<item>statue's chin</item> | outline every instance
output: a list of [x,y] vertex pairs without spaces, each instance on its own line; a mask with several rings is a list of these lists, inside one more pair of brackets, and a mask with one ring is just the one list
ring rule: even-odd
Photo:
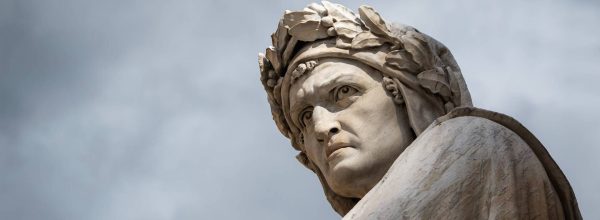
[[335,193],[345,197],[361,198],[378,182],[381,177],[375,173],[369,171],[365,164],[361,164],[360,160],[356,156],[358,155],[351,155],[353,152],[343,152],[344,155],[338,155],[329,162],[330,167],[329,174],[326,178],[329,186]]

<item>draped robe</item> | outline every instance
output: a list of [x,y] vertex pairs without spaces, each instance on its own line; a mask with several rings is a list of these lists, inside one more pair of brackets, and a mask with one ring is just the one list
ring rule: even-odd
[[435,120],[397,159],[380,182],[359,201],[350,212],[345,215],[343,219],[581,219],[573,191],[564,175],[540,142],[524,127],[515,120],[502,114],[470,107],[456,109]]

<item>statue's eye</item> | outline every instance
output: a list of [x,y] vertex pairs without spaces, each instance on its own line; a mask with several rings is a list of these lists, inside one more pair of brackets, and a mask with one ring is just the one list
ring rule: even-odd
[[312,119],[312,115],[313,111],[312,108],[309,108],[305,110],[300,114],[300,120],[302,127],[306,127],[310,123]]
[[335,100],[336,102],[343,101],[348,98],[356,95],[359,91],[356,89],[350,86],[346,85],[339,87],[335,90]]

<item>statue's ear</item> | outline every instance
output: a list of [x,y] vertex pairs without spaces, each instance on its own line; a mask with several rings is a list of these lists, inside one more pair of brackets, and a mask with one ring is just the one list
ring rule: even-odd
[[400,90],[400,83],[398,79],[391,78],[387,77],[384,77],[382,82],[384,87],[388,93],[393,99],[394,103],[398,105],[405,104],[404,99]]
[[400,84],[399,88],[403,97],[405,97],[406,108],[410,124],[414,131],[417,136],[421,134],[435,119],[446,114],[444,106],[442,100],[438,97],[418,92],[404,85]]
[[424,130],[437,118],[445,114],[445,109],[441,100],[436,99],[436,97],[423,94],[403,85],[397,78],[383,77],[382,83],[388,93],[396,104],[405,106],[411,127],[417,136]]

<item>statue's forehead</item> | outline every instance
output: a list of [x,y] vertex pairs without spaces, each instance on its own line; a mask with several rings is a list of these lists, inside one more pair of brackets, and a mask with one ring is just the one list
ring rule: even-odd
[[333,81],[339,77],[343,75],[355,74],[360,73],[359,68],[351,63],[344,61],[340,59],[332,58],[321,59],[317,66],[311,71],[305,73],[296,80],[292,84],[290,88],[290,96],[295,97],[304,97],[307,93],[310,94],[314,93],[316,89],[322,88]]
[[299,78],[291,85],[290,92],[290,102],[293,106],[293,104],[302,100],[309,96],[313,95],[333,82],[337,78],[341,75],[345,75],[343,70],[348,68],[344,68],[337,63],[331,62],[324,62],[311,71],[305,74]]
[[366,70],[365,65],[357,61],[347,59],[335,58],[325,58],[319,60],[319,64],[311,70],[301,76],[292,84],[291,88],[300,86],[313,85],[318,87],[325,83],[328,81],[334,80],[342,75],[363,74],[368,74]]
[[313,96],[320,93],[329,91],[330,87],[334,86],[341,81],[345,83],[358,83],[356,84],[379,81],[381,77],[380,73],[358,61],[346,59],[334,58],[329,58],[327,59],[320,60],[319,65],[315,67],[312,71],[306,73],[295,81],[290,88],[289,98],[292,109],[294,108],[294,104],[301,102],[308,97]]

